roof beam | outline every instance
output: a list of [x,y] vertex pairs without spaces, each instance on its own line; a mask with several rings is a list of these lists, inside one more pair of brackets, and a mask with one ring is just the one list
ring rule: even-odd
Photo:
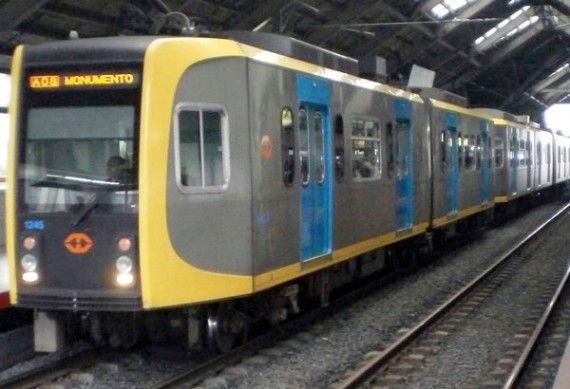
[[[424,25],[420,24],[411,24],[410,27],[416,30],[427,37],[436,41],[440,45],[450,51],[456,53],[460,56],[464,58],[477,67],[481,67],[481,63],[467,53],[459,49],[455,46],[443,39],[435,33],[429,28]],[[410,21],[407,17],[400,12],[384,2],[380,2],[379,5],[380,9],[384,11],[392,17],[400,21]]]
[[15,29],[30,16],[44,5],[49,0],[11,0],[0,9],[0,31],[10,31]]
[[250,30],[263,21],[269,18],[272,18],[272,25],[278,27],[279,23],[278,16],[280,8],[281,8],[289,2],[281,0],[269,0],[258,3],[258,8],[256,12],[246,17],[241,18],[239,22],[232,29],[241,30]]
[[502,102],[501,108],[504,108],[509,105],[522,94],[527,92],[532,95],[532,85],[537,83],[539,80],[543,79],[545,72],[547,74],[558,66],[561,60],[560,55],[553,55],[542,62],[543,64],[536,69],[533,73],[525,77],[525,81],[518,86],[509,96],[509,97]]
[[69,17],[81,20],[83,20],[117,30],[119,29],[117,26],[119,22],[117,17],[112,16],[101,13],[94,9],[86,9],[74,7],[61,3],[53,3],[46,4],[46,6],[41,10],[47,13],[56,13],[63,17]]
[[540,23],[536,23],[536,24],[527,29],[521,34],[520,34],[505,45],[491,57],[489,57],[489,62],[491,65],[495,63],[500,62],[526,43],[537,34],[545,27]]
[[567,68],[558,73],[553,75],[534,85],[532,89],[534,92],[541,93],[546,88],[552,84],[556,82],[565,76],[569,74],[570,74],[570,70]]
[[[372,15],[378,12],[378,1],[364,0],[351,0],[345,5],[343,10],[337,9],[333,17],[328,20],[327,24],[335,25],[336,24],[341,25],[346,23],[355,22],[365,15]],[[307,40],[321,46],[323,46],[344,31],[340,26],[336,27],[324,27],[316,30],[307,36]]]
[[[461,12],[456,15],[455,18],[460,19],[469,19],[476,15],[495,2],[495,0],[479,0],[466,8]],[[442,26],[438,32],[438,35],[443,36],[447,35],[460,26],[460,23],[447,23]]]
[[563,14],[570,17],[570,6],[566,5],[566,0],[565,2],[558,0],[523,0],[519,5],[542,6],[547,6],[549,5],[556,9]]

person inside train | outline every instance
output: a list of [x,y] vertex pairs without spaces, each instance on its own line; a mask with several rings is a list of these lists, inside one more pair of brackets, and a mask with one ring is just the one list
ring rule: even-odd
[[114,155],[109,158],[107,162],[107,175],[109,181],[120,182],[129,182],[129,175],[127,163],[126,159],[118,155]]

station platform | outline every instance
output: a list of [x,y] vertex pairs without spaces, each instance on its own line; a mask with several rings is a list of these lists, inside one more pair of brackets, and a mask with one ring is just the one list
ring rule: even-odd
[[8,270],[7,257],[4,249],[0,254],[0,309],[5,308],[10,305],[9,298],[9,277]]

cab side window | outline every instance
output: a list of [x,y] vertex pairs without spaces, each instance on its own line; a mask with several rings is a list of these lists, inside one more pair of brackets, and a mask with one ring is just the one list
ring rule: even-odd
[[196,107],[178,107],[175,122],[176,162],[177,180],[182,189],[220,189],[227,185],[229,180],[229,157],[227,136],[228,136],[227,116],[222,108]]

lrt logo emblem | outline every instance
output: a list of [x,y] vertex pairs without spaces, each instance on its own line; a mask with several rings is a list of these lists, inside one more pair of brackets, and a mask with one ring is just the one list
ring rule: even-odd
[[90,236],[84,233],[72,233],[68,235],[64,242],[64,244],[68,251],[73,254],[86,254],[91,249],[93,245],[93,241]]

